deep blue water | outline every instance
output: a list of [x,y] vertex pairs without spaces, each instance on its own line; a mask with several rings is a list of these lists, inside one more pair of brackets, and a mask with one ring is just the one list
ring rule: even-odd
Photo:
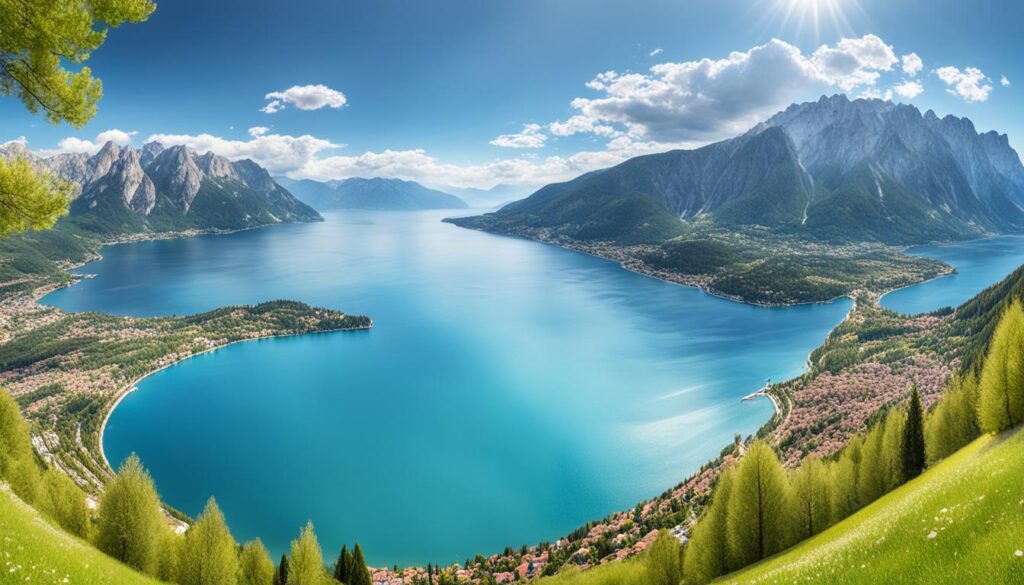
[[945,307],[956,307],[973,297],[987,287],[999,282],[1024,263],[1024,236],[1011,235],[988,238],[953,244],[911,247],[907,250],[908,254],[942,260],[956,268],[956,273],[918,285],[898,290],[883,296],[881,303],[885,307],[909,314],[926,312]]
[[98,277],[49,295],[44,302],[75,311],[96,310],[135,316],[192,313],[224,305],[290,298],[373,317],[372,331],[311,335],[238,344],[189,360],[147,378],[113,413],[104,438],[105,451],[116,467],[132,450],[139,453],[167,502],[194,516],[212,494],[216,496],[237,539],[259,536],[278,555],[310,517],[329,558],[345,543],[360,540],[373,564],[446,563],[513,545],[556,539],[581,524],[653,496],[685,478],[740,433],[753,433],[772,413],[769,401],[739,401],[769,378],[784,379],[801,372],[807,355],[847,313],[849,300],[773,310],[744,305],[625,271],[616,264],[546,245],[463,229],[439,222],[443,212],[349,212],[328,215],[325,223],[281,226],[229,235],[149,242],[106,248],[103,259],[82,269]]

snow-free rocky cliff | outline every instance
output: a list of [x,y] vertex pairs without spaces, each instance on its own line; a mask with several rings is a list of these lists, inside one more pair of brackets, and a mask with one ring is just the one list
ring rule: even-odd
[[49,171],[75,185],[71,216],[77,223],[95,230],[113,234],[140,231],[172,231],[188,229],[238,229],[274,223],[319,220],[319,215],[274,181],[266,170],[250,160],[233,161],[210,152],[197,154],[185,146],[166,147],[156,142],[147,143],[140,149],[108,142],[96,154],[66,153],[47,158],[35,156],[19,143],[10,143],[0,148],[0,157],[25,157],[38,169]]
[[994,132],[978,133],[969,119],[950,116],[940,118],[930,111],[923,114],[913,106],[872,99],[851,100],[840,95],[793,105],[737,137],[692,150],[679,150],[633,158],[612,168],[592,172],[565,183],[549,185],[493,214],[453,221],[464,225],[486,229],[548,228],[576,238],[656,241],[679,234],[670,220],[706,218],[723,225],[757,225],[831,240],[906,243],[962,238],[984,233],[1024,230],[1024,166],[1005,135]]

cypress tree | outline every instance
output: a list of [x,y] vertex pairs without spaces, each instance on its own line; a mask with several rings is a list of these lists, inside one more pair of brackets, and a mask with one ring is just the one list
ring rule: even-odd
[[283,553],[277,569],[274,575],[273,585],[287,585],[289,572],[288,559],[286,555]]
[[336,580],[344,584],[349,585],[351,573],[351,556],[348,550],[347,545],[343,545],[336,563],[334,572],[334,576]]
[[115,478],[103,493],[100,500],[96,542],[98,548],[118,560],[147,574],[154,574],[157,567],[157,553],[165,528],[157,494],[151,476],[146,472],[137,456],[132,454],[126,460]]
[[904,481],[917,477],[923,471],[926,460],[924,432],[923,409],[918,388],[915,383],[912,390],[911,400],[907,412],[906,420],[903,431],[902,452],[902,472]]
[[1024,311],[1019,300],[1015,299],[1006,309],[995,329],[981,372],[978,412],[978,420],[983,431],[993,433],[1008,429],[1024,421]]
[[361,545],[357,542],[354,547],[352,555],[350,581],[346,582],[346,585],[372,585],[371,577],[365,561]]
[[762,439],[753,443],[739,464],[728,516],[728,538],[733,557],[740,566],[745,566],[774,554],[789,546],[792,536],[792,513],[790,493],[784,470],[772,449]]

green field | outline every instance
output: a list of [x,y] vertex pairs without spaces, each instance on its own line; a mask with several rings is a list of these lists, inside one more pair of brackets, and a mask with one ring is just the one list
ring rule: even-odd
[[1024,583],[1024,453],[1024,428],[995,437],[983,436],[923,474],[822,533],[777,556],[720,580],[724,583],[793,583],[798,582],[873,583]]
[[45,520],[33,509],[16,498],[5,485],[0,485],[0,583],[81,584],[156,585],[160,582],[142,575],[100,552],[88,544],[55,527]]

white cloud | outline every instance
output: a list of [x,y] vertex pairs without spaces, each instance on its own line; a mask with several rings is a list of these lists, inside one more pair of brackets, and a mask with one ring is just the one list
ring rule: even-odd
[[613,136],[622,134],[609,125],[602,124],[593,118],[583,115],[574,115],[564,122],[554,122],[549,125],[549,129],[552,134],[556,136],[570,136],[579,133],[590,133],[602,136]]
[[903,56],[902,59],[902,69],[904,73],[912,77],[916,76],[923,68],[923,61],[917,54],[912,52]]
[[37,154],[46,157],[64,153],[74,153],[95,154],[108,142],[113,142],[120,146],[131,145],[133,137],[137,135],[137,131],[125,131],[118,129],[110,129],[101,132],[92,140],[75,137],[69,137],[62,139],[54,149],[41,149]]
[[1011,84],[1010,80],[1004,75],[1002,75],[1000,80],[1000,84],[1004,87],[1009,87]]
[[324,85],[319,84],[315,85],[295,86],[285,90],[267,93],[264,99],[271,100],[260,111],[267,113],[274,113],[284,109],[289,103],[302,110],[317,110],[325,107],[340,108],[346,105],[347,99],[344,93],[330,88]]
[[913,99],[920,95],[924,90],[923,86],[920,82],[909,80],[905,80],[905,81],[892,87],[894,92],[902,97],[908,99]]
[[[232,140],[208,134],[191,135],[153,134],[146,141],[158,141],[166,145],[174,145],[183,144],[200,153],[210,151],[233,160],[249,158],[276,174],[293,170],[307,164],[319,154],[327,150],[342,147],[327,140],[308,135],[294,136],[266,133],[261,126],[250,130],[250,140]],[[258,130],[255,134],[251,130]]]
[[993,87],[988,82],[990,81],[980,69],[973,67],[968,67],[962,70],[951,65],[934,70],[937,76],[950,87],[946,92],[960,97],[970,103],[982,102],[987,100]]
[[891,101],[893,97],[893,92],[891,89],[884,92],[876,88],[868,88],[861,92],[858,98],[869,99],[877,99],[887,101]]
[[265,135],[269,132],[269,128],[260,126],[256,126],[248,129],[248,134],[252,137],[257,137]]
[[661,48],[656,48],[650,52],[648,56],[653,57],[663,53],[663,49]]
[[547,136],[541,132],[542,127],[538,124],[526,124],[521,132],[514,134],[503,134],[490,141],[490,144],[504,148],[523,149],[534,149],[543,147],[547,138]]
[[823,45],[809,55],[803,54],[799,48],[777,39],[743,52],[734,52],[724,59],[657,64],[644,73],[603,72],[585,85],[603,94],[596,98],[576,98],[571,105],[577,112],[571,119],[551,124],[551,134],[562,136],[597,128],[603,135],[612,135],[618,126],[631,136],[662,142],[712,140],[740,133],[794,101],[839,88],[846,91],[873,86],[882,72],[891,71],[899,61],[891,47],[875,35],[841,40],[833,46]]

